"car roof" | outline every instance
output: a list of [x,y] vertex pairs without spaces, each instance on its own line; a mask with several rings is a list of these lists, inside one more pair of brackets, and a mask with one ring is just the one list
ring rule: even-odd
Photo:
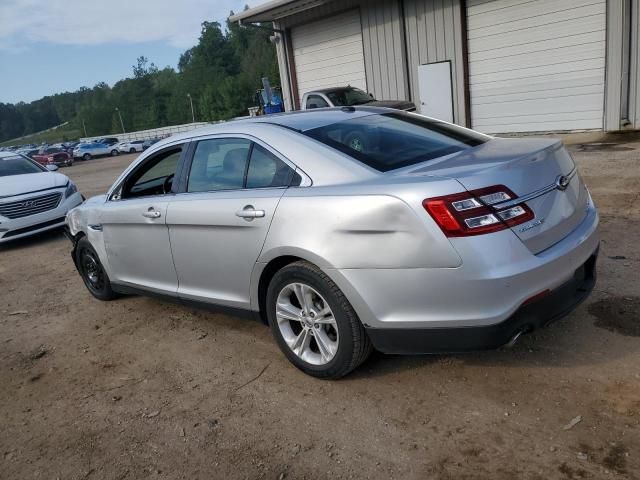
[[[156,143],[148,150],[150,154],[176,142],[187,141],[197,137],[219,134],[257,133],[256,127],[268,128],[281,127],[300,133],[313,129],[352,119],[387,113],[398,112],[397,110],[381,107],[363,107],[343,107],[323,108],[274,114],[256,117],[247,117],[208,125],[172,135]],[[246,126],[244,133],[238,126]]]
[[354,89],[358,87],[348,86],[336,87],[332,87],[319,89],[315,89],[308,92],[305,94],[321,93],[323,94],[336,92],[338,91],[342,91],[350,89]]
[[301,132],[356,118],[379,114],[387,113],[397,111],[389,108],[371,107],[332,107],[298,111],[255,117],[248,119],[236,120],[240,122],[262,123],[278,125]]
[[18,156],[21,156],[15,151],[0,151],[0,161],[1,159],[10,158],[14,158]]

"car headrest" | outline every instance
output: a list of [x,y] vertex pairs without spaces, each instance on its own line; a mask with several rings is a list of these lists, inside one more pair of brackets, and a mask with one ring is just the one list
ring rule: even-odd
[[247,148],[237,148],[228,151],[225,155],[223,162],[223,171],[239,171],[244,169],[248,151]]

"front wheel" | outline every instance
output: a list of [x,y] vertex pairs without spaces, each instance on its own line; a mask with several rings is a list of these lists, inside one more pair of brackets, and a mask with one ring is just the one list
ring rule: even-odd
[[101,263],[97,253],[90,243],[87,238],[83,238],[78,241],[76,249],[76,264],[79,272],[89,292],[96,298],[105,301],[111,300],[117,297],[117,294],[112,290],[109,278]]
[[87,154],[84,154],[82,158],[83,158],[83,160],[87,161],[91,159],[92,158],[90,154],[89,153],[85,153]]
[[111,149],[111,156],[115,156],[119,155],[119,151],[117,149],[113,149],[112,151]]
[[321,378],[337,379],[348,374],[366,360],[372,350],[372,346],[364,328],[348,300],[334,282],[316,266],[303,261],[290,264],[276,273],[268,287],[266,304],[269,323],[273,334],[280,348],[287,357],[297,368],[310,375]]
[[129,153],[136,153],[136,149],[134,148],[130,148]]

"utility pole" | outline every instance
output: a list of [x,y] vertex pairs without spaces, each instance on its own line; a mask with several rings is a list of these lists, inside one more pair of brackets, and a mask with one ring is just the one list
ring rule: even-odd
[[118,107],[116,107],[115,110],[118,114],[122,130],[122,133],[126,133],[125,130],[122,118],[120,111]]
[[187,93],[187,96],[189,100],[191,109],[192,117],[192,123],[195,123],[195,117],[193,103],[190,93]]
[[84,119],[82,119],[82,124],[85,136],[86,138],[87,136],[87,134],[86,127]]

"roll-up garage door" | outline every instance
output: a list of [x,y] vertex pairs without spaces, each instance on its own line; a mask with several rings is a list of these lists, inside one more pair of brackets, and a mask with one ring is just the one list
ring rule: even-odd
[[366,91],[366,83],[360,15],[359,10],[352,10],[339,15],[293,28],[291,32],[296,74],[300,100],[305,92],[321,88],[349,85],[360,88]]
[[476,129],[489,133],[601,129],[603,124],[605,62],[606,0],[467,0],[469,75],[472,126]]

